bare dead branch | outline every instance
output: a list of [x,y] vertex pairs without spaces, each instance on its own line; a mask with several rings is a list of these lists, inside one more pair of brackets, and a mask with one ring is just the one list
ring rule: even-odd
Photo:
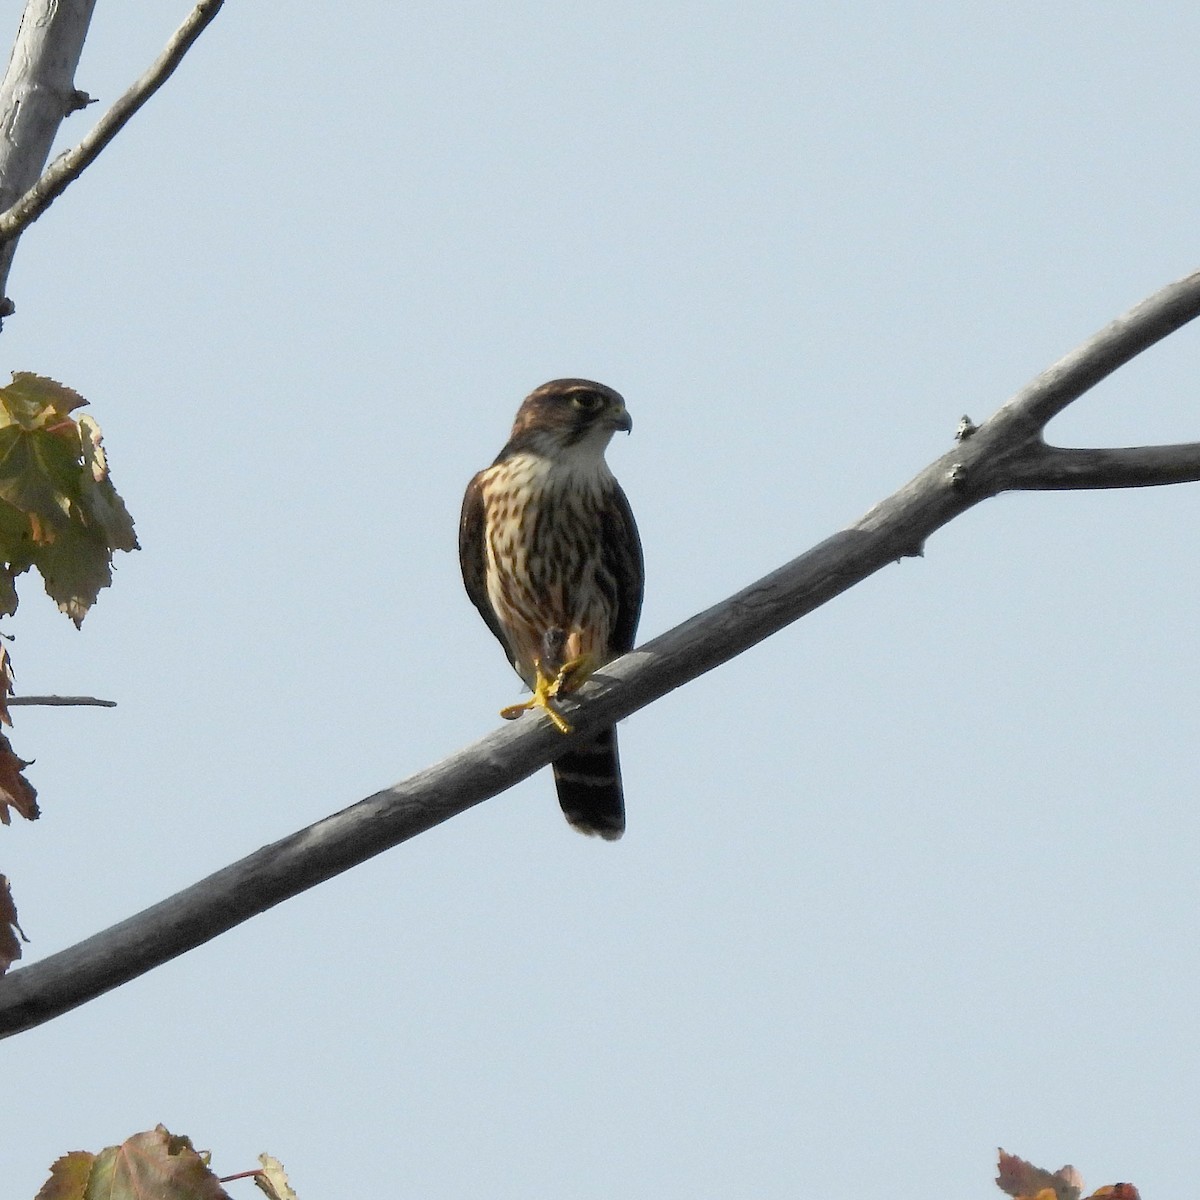
[[1026,455],[1010,464],[1008,475],[1012,490],[1070,490],[1145,487],[1200,481],[1200,443],[1105,449],[1071,449],[1036,443],[1030,445]]
[[1021,424],[1030,432],[1041,429],[1072,402],[1125,363],[1195,318],[1200,285],[1200,270],[1164,287],[1125,313],[1038,376],[1000,409],[989,422],[1004,425],[1011,423]]
[[[987,496],[1021,487],[1044,487],[1071,455],[1110,455],[1107,469],[1137,475],[1132,456],[1158,454],[1163,483],[1173,481],[1166,463],[1177,448],[1137,451],[1057,451],[1043,445],[1043,424],[1127,360],[1200,313],[1199,273],[1162,290],[1051,367],[951,450],[856,522],[752,585],[611,664],[584,689],[584,701],[572,716],[578,738],[585,738],[748,649],[891,562],[919,552],[930,534]],[[492,797],[553,760],[572,744],[542,721],[527,719],[497,729],[447,759],[328,818],[260,850],[112,928],[0,979],[0,1037],[40,1024],[203,943],[251,917]],[[1080,459],[1080,479],[1100,479],[1102,459]],[[1135,481],[1139,486],[1152,481],[1144,471]]]
[[118,702],[87,696],[31,695],[11,696],[6,700],[9,707],[20,706],[46,706],[50,707],[81,706],[116,707]]
[[176,31],[154,63],[112,106],[78,145],[58,157],[28,190],[0,216],[0,241],[8,241],[16,237],[45,211],[49,206],[94,160],[131,118],[172,74],[188,50],[220,10],[225,0],[200,0],[193,11]]
[[[5,75],[0,82],[0,209],[6,209],[34,184],[44,167],[61,121],[76,108],[74,77],[96,0],[27,0]],[[16,248],[16,237],[0,244],[0,297],[2,297]],[[0,299],[0,320],[14,311],[10,299]]]

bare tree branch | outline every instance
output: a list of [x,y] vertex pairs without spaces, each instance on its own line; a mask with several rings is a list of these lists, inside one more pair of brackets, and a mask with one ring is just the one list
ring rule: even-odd
[[[61,155],[38,178],[61,118],[81,105],[80,95],[71,84],[95,0],[75,0],[71,3],[29,0],[5,83],[0,86],[0,114],[7,128],[10,111],[19,119],[25,100],[5,101],[10,91],[15,95],[22,86],[33,97],[48,92],[54,99],[32,133],[26,134],[15,129],[6,129],[22,168],[10,181],[0,158],[0,198],[7,206],[0,216],[0,294],[5,286],[17,237],[90,165],[129,120],[163,84],[220,9],[225,0],[200,0],[149,69],[118,99],[77,146]],[[10,301],[1,317],[14,311]],[[23,38],[33,45],[22,51]],[[51,10],[43,18],[41,9]]]
[[46,706],[50,707],[69,706],[83,706],[116,707],[116,701],[102,699],[85,696],[38,695],[24,695],[20,696],[9,696],[6,703],[9,707],[20,706]]
[[1015,490],[1069,490],[1144,487],[1200,481],[1200,443],[1106,449],[1069,449],[1034,443],[1029,446],[1027,456],[1009,465],[1010,487]]
[[[79,106],[73,81],[96,0],[27,0],[7,70],[0,84],[0,208],[7,209],[36,182],[46,162],[61,121]],[[3,296],[16,245],[15,235],[0,245],[0,298]],[[14,311],[10,300],[0,300],[0,319]]]
[[1197,293],[1200,289],[1200,272],[1196,272],[1166,286],[1125,313],[1038,376],[1000,409],[989,424],[1020,423],[1031,433],[1042,428],[1072,402],[1118,368],[1155,343],[1194,319]]
[[[1200,314],[1200,272],[1161,290],[1047,370],[980,427],[964,428],[965,440],[852,525],[740,592],[607,666],[584,690],[584,701],[571,716],[582,739],[734,657],[900,557],[920,553],[927,536],[981,500],[1006,490],[1068,486],[1116,486],[1123,471],[1132,486],[1196,478],[1195,447],[1162,447],[1143,450],[1058,450],[1045,446],[1040,433],[1047,420],[1135,355]],[[543,721],[527,719],[500,728],[436,765],[253,854],[102,933],[0,979],[0,1037],[36,1026],[205,942],[231,927],[494,796],[553,760],[571,744]],[[1054,483],[1072,469],[1081,483]]]

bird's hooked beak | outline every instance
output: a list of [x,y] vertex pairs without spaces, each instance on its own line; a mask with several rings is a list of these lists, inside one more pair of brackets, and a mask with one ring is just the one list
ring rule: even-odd
[[609,415],[608,421],[613,431],[623,431],[627,433],[631,433],[633,426],[632,418],[623,404],[618,407],[614,408]]

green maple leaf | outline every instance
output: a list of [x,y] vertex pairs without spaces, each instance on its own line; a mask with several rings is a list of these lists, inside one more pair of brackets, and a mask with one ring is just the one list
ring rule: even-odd
[[68,519],[71,501],[79,497],[81,485],[77,426],[70,422],[76,444],[72,446],[68,438],[44,429],[29,430],[15,423],[0,427],[0,498],[24,513],[37,515],[49,526],[61,525]]
[[122,499],[113,486],[110,480],[99,427],[93,419],[85,415],[78,422],[82,443],[83,461],[85,469],[82,481],[81,507],[87,512],[91,520],[103,529],[110,547],[115,550],[132,551],[139,548],[132,519]]
[[14,372],[11,384],[0,390],[0,424],[15,422],[27,429],[41,428],[67,417],[75,410],[87,404],[86,400],[72,389],[49,378],[29,372]]
[[68,528],[57,533],[53,541],[39,549],[34,564],[42,575],[46,592],[78,628],[101,590],[111,584],[111,549],[100,530],[73,521]]

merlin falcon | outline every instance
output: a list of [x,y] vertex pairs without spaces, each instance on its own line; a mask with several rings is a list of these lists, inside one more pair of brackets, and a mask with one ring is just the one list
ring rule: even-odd
[[[643,596],[643,562],[639,538],[629,503],[603,457],[614,432],[633,429],[623,398],[608,386],[582,379],[558,379],[538,387],[521,403],[508,441],[492,465],[473,477],[464,496],[459,535],[460,564],[467,593],[533,696],[500,712],[510,720],[531,709],[541,709],[562,733],[573,732],[555,701],[578,688],[596,669],[632,648]],[[615,728],[608,728],[562,755],[552,764],[558,797],[568,823],[581,832],[615,841],[626,828]]]

